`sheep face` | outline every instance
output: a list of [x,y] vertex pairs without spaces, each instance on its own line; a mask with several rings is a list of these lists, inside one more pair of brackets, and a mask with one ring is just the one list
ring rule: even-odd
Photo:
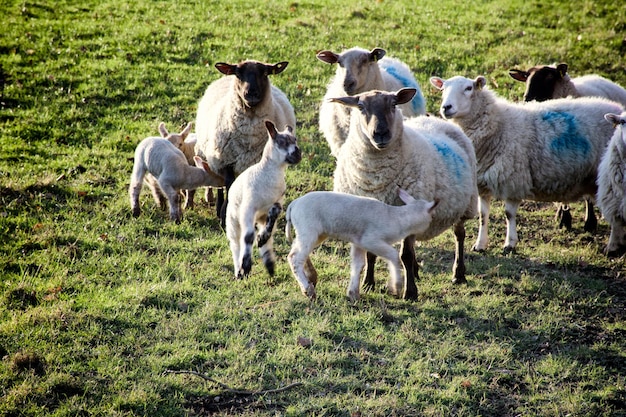
[[553,94],[558,83],[562,82],[567,73],[568,64],[560,64],[555,67],[549,66],[536,66],[524,71],[513,69],[509,71],[509,75],[514,79],[526,83],[526,89],[524,95],[524,100],[526,102],[535,100],[541,102],[553,98]]
[[401,112],[397,110],[396,106],[411,101],[417,90],[412,88],[400,89],[397,93],[392,93],[376,90],[354,96],[330,99],[330,100],[353,108],[358,110],[358,116],[354,110],[352,116],[357,120],[361,133],[368,138],[372,146],[379,150],[385,149],[401,131],[403,118]]
[[281,73],[287,66],[289,62],[282,62],[272,65],[254,61],[246,61],[236,65],[224,63],[217,63],[215,66],[220,72],[226,75],[234,75],[237,80],[235,84],[235,89],[244,106],[248,108],[253,108],[263,102],[270,94],[271,85],[268,76]]
[[380,48],[375,48],[370,51],[359,48],[352,48],[340,54],[337,54],[330,51],[322,51],[317,54],[317,58],[324,62],[331,64],[338,64],[337,76],[343,77],[343,87],[347,94],[351,96],[357,94],[364,92],[364,86],[369,78],[370,71],[380,71],[377,62],[385,56],[386,51]]
[[270,121],[266,121],[265,123],[271,140],[274,146],[272,146],[272,159],[275,160],[283,161],[288,164],[293,165],[299,163],[301,159],[301,152],[297,144],[297,140],[293,133],[293,128],[290,126],[286,126],[282,133],[277,131],[274,124]]
[[187,125],[181,133],[171,133],[166,129],[165,125],[162,121],[158,127],[159,132],[161,136],[169,141],[178,148],[182,147],[182,146],[190,132],[191,131],[192,123],[188,123]]
[[447,119],[458,118],[462,118],[470,114],[475,91],[483,88],[486,83],[486,79],[480,76],[473,80],[460,76],[456,76],[446,80],[433,76],[430,80],[432,85],[443,92],[442,97],[442,102],[440,112],[443,118]]

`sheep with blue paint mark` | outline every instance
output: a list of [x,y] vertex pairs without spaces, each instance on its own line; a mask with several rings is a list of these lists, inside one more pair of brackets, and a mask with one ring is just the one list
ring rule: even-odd
[[499,97],[486,87],[486,79],[480,76],[473,80],[465,77],[456,76],[446,80],[436,77],[431,77],[431,83],[443,93],[440,111],[442,116],[455,122],[471,139],[475,148],[478,166],[479,212],[480,220],[478,237],[473,249],[481,251],[488,247],[488,227],[491,198],[504,200],[507,226],[504,250],[508,252],[513,251],[518,241],[516,226],[516,213],[523,200],[554,202],[569,202],[578,200],[586,195],[596,195],[596,178],[600,159],[613,133],[611,126],[604,121],[604,113],[619,113],[623,110],[619,104],[599,98],[561,99],[543,102],[514,103]]
[[[334,102],[351,109],[351,121],[349,133],[345,143],[339,150],[334,178],[334,191],[375,198],[387,204],[396,205],[402,204],[396,191],[398,187],[405,189],[413,198],[439,202],[429,226],[423,232],[410,235],[403,240],[401,258],[405,268],[405,280],[403,288],[396,286],[388,289],[390,293],[408,299],[416,299],[418,294],[415,282],[418,266],[415,259],[414,244],[416,240],[426,241],[453,227],[456,243],[456,251],[453,270],[453,283],[466,283],[464,258],[465,220],[475,217],[477,204],[476,161],[472,144],[468,137],[454,124],[435,117],[420,116],[404,120],[402,112],[396,107],[409,101],[417,93],[415,89],[405,88],[396,93],[376,90],[352,96],[333,98]],[[367,271],[364,285],[367,290],[374,285],[373,264],[375,257],[370,254],[368,258]]]
[[350,109],[329,100],[332,98],[359,94],[371,90],[396,91],[402,88],[416,88],[416,93],[412,100],[399,106],[404,116],[409,117],[425,114],[425,101],[419,85],[409,67],[398,59],[387,57],[385,49],[375,48],[370,51],[356,47],[337,53],[327,50],[322,51],[317,54],[317,58],[323,62],[330,64],[337,64],[336,72],[328,86],[320,108],[319,119],[319,127],[328,143],[332,155],[336,157],[340,148],[345,141],[350,127]]

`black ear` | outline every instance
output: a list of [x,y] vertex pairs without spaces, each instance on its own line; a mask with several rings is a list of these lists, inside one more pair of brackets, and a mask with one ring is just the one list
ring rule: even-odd
[[333,52],[328,50],[324,50],[317,53],[316,57],[323,62],[330,64],[336,64],[338,61],[339,55],[334,53]]
[[277,131],[273,122],[269,120],[265,120],[265,125],[268,132],[271,138],[273,139],[276,137],[277,133]]
[[386,51],[384,49],[378,48],[374,48],[370,53],[370,60],[373,61],[377,61],[381,59],[386,55]]
[[227,75],[231,75],[235,74],[235,73],[237,66],[235,65],[219,62],[215,64],[216,69],[222,73],[223,74]]
[[269,65],[267,66],[268,74],[278,74],[282,72],[287,68],[288,63],[287,61],[283,61],[278,63],[274,65]]
[[561,77],[565,77],[566,73],[567,75],[568,66],[566,63],[562,63],[558,65],[557,66],[556,68],[559,73]]
[[409,102],[415,95],[417,91],[417,89],[413,88],[403,88],[396,93],[396,103],[399,104],[403,104]]
[[509,75],[514,79],[518,81],[525,82],[527,81],[528,77],[530,74],[528,72],[520,70],[515,69],[511,69],[510,71],[509,69]]
[[329,99],[330,101],[352,107],[356,107],[357,106],[359,101],[358,97],[352,96],[345,96],[347,97],[331,98]]

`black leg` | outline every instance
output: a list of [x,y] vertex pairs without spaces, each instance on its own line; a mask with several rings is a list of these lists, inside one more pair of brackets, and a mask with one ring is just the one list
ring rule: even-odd
[[453,268],[453,277],[452,282],[455,284],[461,284],[467,282],[465,277],[466,269],[464,261],[464,246],[465,234],[464,221],[460,221],[454,225],[455,245],[455,258]]
[[367,252],[366,259],[366,275],[362,286],[364,291],[372,291],[375,287],[374,270],[377,257],[374,253]]
[[415,236],[409,236],[402,242],[401,255],[401,259],[404,265],[405,273],[405,281],[403,299],[417,300],[418,296],[418,290],[416,285],[416,281],[418,278],[418,273],[419,267],[416,261],[414,248],[415,240]]

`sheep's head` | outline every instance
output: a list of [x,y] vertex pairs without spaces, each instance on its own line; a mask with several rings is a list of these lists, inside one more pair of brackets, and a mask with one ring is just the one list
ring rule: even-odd
[[369,71],[380,71],[376,62],[385,56],[386,51],[380,48],[375,48],[370,51],[359,48],[352,48],[339,54],[326,50],[318,53],[317,58],[322,61],[331,64],[338,64],[337,75],[343,77],[343,85],[344,89],[348,95],[354,95],[364,92],[364,87],[369,77]]
[[192,123],[188,123],[181,133],[171,133],[166,129],[165,125],[162,121],[158,127],[161,136],[169,141],[178,148],[182,147],[182,146],[190,132],[191,131]]
[[281,73],[287,66],[289,62],[282,62],[272,65],[254,61],[245,61],[236,65],[224,63],[216,63],[215,66],[220,72],[226,75],[234,75],[237,79],[235,86],[238,95],[246,107],[253,108],[261,103],[271,94],[270,90],[271,86],[268,76]]
[[535,100],[541,102],[553,98],[555,89],[558,83],[567,79],[567,64],[562,63],[556,66],[536,66],[524,71],[513,69],[509,70],[509,74],[513,79],[526,83],[526,89],[524,95],[524,99],[526,102]]
[[354,108],[350,119],[356,118],[352,123],[357,123],[361,134],[367,137],[371,144],[376,149],[381,150],[386,149],[396,136],[402,132],[403,115],[395,106],[411,101],[417,90],[413,88],[404,88],[395,93],[375,90],[354,96],[329,99],[332,101]]
[[610,113],[605,114],[604,117],[608,122],[612,123],[614,127],[621,130],[621,137],[622,141],[626,146],[626,110],[620,114],[621,115]]
[[293,126],[286,125],[284,130],[281,132],[277,131],[273,121],[266,120],[265,123],[270,139],[271,143],[272,159],[286,162],[286,163],[291,165],[299,163],[301,159],[301,152],[297,144],[297,140],[293,132]]
[[436,77],[431,77],[430,81],[432,85],[442,92],[442,103],[440,108],[440,112],[443,118],[448,119],[457,118],[461,118],[468,115],[471,111],[472,103],[476,91],[481,90],[486,84],[486,79],[480,75],[474,80],[460,76],[456,76],[446,80]]

